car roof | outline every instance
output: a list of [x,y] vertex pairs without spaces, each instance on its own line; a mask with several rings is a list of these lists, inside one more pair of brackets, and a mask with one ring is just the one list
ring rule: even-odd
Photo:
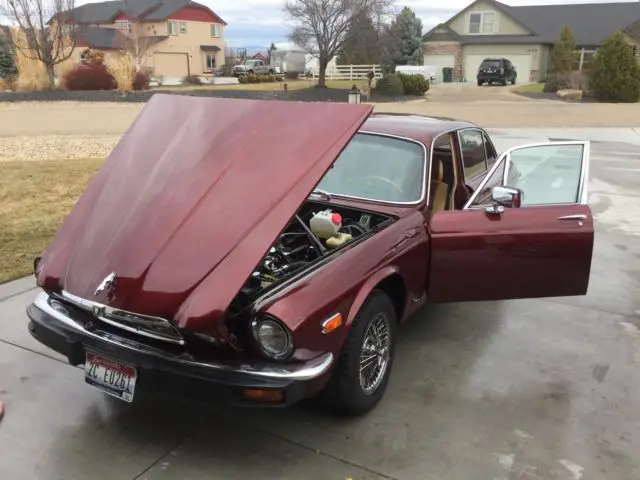
[[475,124],[468,122],[445,117],[436,117],[413,114],[391,113],[374,113],[368,117],[360,129],[360,131],[408,138],[423,143],[428,149],[432,142],[439,134],[464,128],[474,127],[479,128]]

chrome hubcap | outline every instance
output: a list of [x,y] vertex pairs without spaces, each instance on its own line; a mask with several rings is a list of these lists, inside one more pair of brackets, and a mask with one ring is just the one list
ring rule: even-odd
[[367,396],[374,393],[380,385],[387,369],[390,357],[390,329],[387,317],[384,313],[378,313],[368,326],[364,336],[360,358],[360,384],[363,391]]

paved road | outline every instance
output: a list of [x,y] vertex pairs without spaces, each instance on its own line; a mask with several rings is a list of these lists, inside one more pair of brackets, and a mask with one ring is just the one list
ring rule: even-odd
[[[593,145],[591,197],[598,227],[589,293],[586,297],[445,305],[427,308],[401,329],[398,355],[386,398],[372,414],[357,420],[334,419],[305,406],[285,411],[246,411],[187,404],[156,396],[133,407],[113,401],[83,384],[82,373],[29,338],[24,309],[35,293],[31,279],[0,286],[0,394],[7,408],[0,426],[0,479],[108,479],[297,479],[508,480],[628,480],[640,477],[640,354],[640,159],[629,131],[616,138],[616,131],[608,131],[605,138],[625,140]],[[500,149],[570,132],[502,130],[494,132]],[[588,132],[595,140],[603,132]],[[509,281],[488,276],[487,281]]]

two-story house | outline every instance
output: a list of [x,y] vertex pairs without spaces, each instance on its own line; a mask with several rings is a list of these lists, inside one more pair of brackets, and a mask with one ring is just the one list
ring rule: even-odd
[[134,51],[140,54],[142,67],[148,69],[154,77],[162,77],[169,82],[181,79],[188,75],[202,75],[212,71],[224,64],[224,28],[227,23],[208,7],[190,0],[114,0],[105,2],[87,4],[77,7],[65,15],[64,22],[76,24],[76,47],[68,62],[74,64],[81,63],[81,52],[88,47],[102,51],[108,57],[124,50]]
[[640,2],[626,3],[606,3],[543,5],[512,7],[493,0],[476,0],[448,20],[426,33],[423,38],[424,64],[436,66],[439,80],[442,80],[442,68],[447,67],[453,68],[453,81],[465,80],[474,82],[477,69],[484,58],[506,58],[514,64],[518,73],[518,82],[541,81],[545,79],[550,52],[558,38],[563,27],[568,26],[574,33],[578,49],[594,51],[610,36],[617,31],[622,31],[631,46],[638,46],[635,53],[640,57]]

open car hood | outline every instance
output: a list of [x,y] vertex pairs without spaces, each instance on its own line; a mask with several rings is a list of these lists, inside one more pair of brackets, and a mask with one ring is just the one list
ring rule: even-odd
[[[38,285],[50,291],[66,291],[78,297],[136,313],[177,319],[179,326],[205,331],[222,316],[233,298],[282,230],[371,112],[373,106],[359,105],[198,98],[156,93],[134,122],[89,184],[43,255],[37,270]],[[112,285],[103,281],[113,273],[116,279]]]

